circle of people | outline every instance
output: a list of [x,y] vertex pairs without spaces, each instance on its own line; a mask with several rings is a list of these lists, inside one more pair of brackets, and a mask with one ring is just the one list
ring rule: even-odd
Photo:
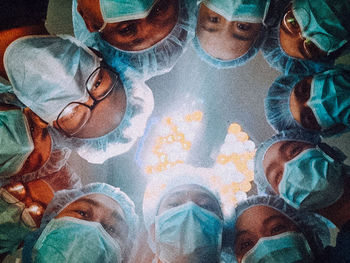
[[[74,37],[67,35],[49,35],[45,23],[48,1],[16,1],[1,2],[0,9],[4,10],[0,33],[0,143],[0,258],[6,262],[14,258],[19,262],[106,262],[193,263],[237,262],[241,263],[270,262],[350,262],[350,206],[349,167],[343,163],[346,157],[342,152],[324,143],[322,139],[350,131],[350,68],[334,61],[350,50],[350,23],[345,19],[350,13],[350,0],[310,0],[73,0],[72,8]],[[137,215],[133,201],[118,188],[104,183],[94,183],[82,186],[80,178],[66,162],[73,150],[90,163],[99,163],[128,151],[143,134],[154,105],[153,95],[145,80],[169,71],[190,44],[202,60],[215,68],[233,68],[243,65],[261,50],[269,65],[282,73],[271,86],[265,99],[266,119],[277,133],[259,146],[256,152],[254,178],[259,194],[238,203],[232,215],[224,215],[218,192],[193,169],[158,177],[147,183],[142,210],[143,220]],[[336,226],[339,230],[335,246],[331,246],[329,228]]]

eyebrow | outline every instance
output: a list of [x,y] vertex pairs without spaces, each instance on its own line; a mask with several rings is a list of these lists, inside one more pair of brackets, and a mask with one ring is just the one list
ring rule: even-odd
[[97,206],[101,205],[97,202],[91,199],[87,198],[83,198],[85,197],[82,198],[77,200],[76,203],[82,202],[87,203],[93,206]]
[[247,230],[242,230],[238,232],[235,236],[235,241],[242,235],[249,233],[249,231]]
[[262,225],[265,226],[267,225],[272,221],[276,219],[280,219],[284,220],[288,219],[284,216],[282,215],[274,215],[272,216],[271,216],[267,218],[264,220],[263,219]]
[[121,221],[126,224],[126,221],[124,217],[122,217],[122,216],[117,210],[113,210],[112,214],[110,215],[118,221]]

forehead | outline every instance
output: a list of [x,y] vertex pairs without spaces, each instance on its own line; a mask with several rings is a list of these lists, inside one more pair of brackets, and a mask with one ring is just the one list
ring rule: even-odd
[[186,197],[190,199],[192,198],[203,197],[207,197],[211,199],[214,201],[218,202],[217,198],[209,191],[205,188],[201,186],[194,184],[188,184],[184,185],[181,185],[174,188],[167,194],[163,197],[162,202],[171,197],[181,196],[182,197]]
[[239,217],[236,223],[235,227],[238,231],[243,229],[247,229],[254,230],[254,228],[262,226],[264,220],[268,219],[268,218],[277,216],[287,221],[291,221],[292,220],[276,209],[268,206],[262,205],[257,205],[259,206],[254,206],[249,208],[242,213]]

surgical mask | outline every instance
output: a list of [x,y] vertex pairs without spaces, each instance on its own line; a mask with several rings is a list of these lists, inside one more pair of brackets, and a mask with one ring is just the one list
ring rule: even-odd
[[89,98],[85,86],[87,79],[96,68],[100,66],[101,59],[92,51],[71,36],[62,36],[58,37],[52,36],[31,36],[18,39],[8,47],[4,56],[4,62],[7,74],[13,87],[14,92],[21,102],[22,102],[42,119],[50,124],[55,121],[61,110],[71,102],[84,102]]
[[307,104],[312,110],[319,124],[323,128],[329,128],[332,126],[339,124],[343,124],[350,127],[350,83],[349,72],[343,71],[332,70],[315,76],[312,81],[310,93],[310,98],[307,103]]
[[7,178],[19,172],[22,168],[25,162],[34,149],[34,145],[30,131],[29,125],[26,117],[21,110],[8,110],[4,111],[0,111],[0,164],[1,162],[0,171],[0,177]]
[[300,27],[303,37],[310,40],[323,51],[331,53],[345,45],[350,36],[349,32],[341,25],[348,23],[346,15],[350,10],[347,1],[338,1],[336,4],[334,1],[324,0],[293,0],[293,13]]
[[163,263],[186,262],[196,263],[203,262],[218,262],[221,249],[221,244],[223,224],[221,219],[213,213],[205,209],[198,206],[192,202],[182,205],[171,209],[156,217],[155,224],[156,255]]
[[237,1],[227,0],[202,0],[197,2],[199,3],[201,2],[213,11],[219,14],[229,21],[237,21],[255,23],[262,23],[263,20],[269,8],[270,0],[241,0]]
[[290,205],[297,209],[315,210],[327,207],[336,202],[342,195],[344,191],[343,187],[342,164],[334,160],[318,148],[312,148],[304,151],[284,165],[284,170],[283,177],[279,185],[279,191],[282,198]]
[[27,225],[23,222],[29,220],[30,224],[35,224],[33,220],[25,210],[25,204],[19,201],[8,193],[5,189],[1,188],[0,191],[0,254],[9,252],[11,253],[15,251],[24,239],[34,228]]
[[278,235],[273,236],[260,238],[256,245],[252,249],[246,253],[241,262],[244,263],[287,263],[301,262],[305,263],[309,262],[313,262],[313,255],[310,247],[306,239],[303,234],[294,232],[285,232]]
[[122,263],[121,249],[119,245],[104,229],[100,223],[96,222],[91,222],[70,217],[64,217],[57,219],[52,219],[43,230],[33,249],[33,262],[45,262],[50,258],[50,262],[65,262],[69,263],[80,262],[89,262],[94,263],[105,262]]
[[104,22],[109,23],[114,23],[123,21],[139,19],[144,18],[149,14],[153,6],[157,1],[153,0],[135,0],[131,1],[119,0],[100,0],[100,8]]

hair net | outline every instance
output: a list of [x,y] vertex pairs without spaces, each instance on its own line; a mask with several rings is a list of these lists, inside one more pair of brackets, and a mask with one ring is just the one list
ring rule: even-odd
[[129,229],[128,240],[130,241],[134,239],[137,233],[138,227],[138,217],[135,211],[135,207],[133,201],[123,192],[120,189],[104,183],[92,183],[82,187],[82,188],[70,190],[64,190],[56,192],[54,197],[49,204],[46,209],[42,220],[40,228],[44,228],[48,223],[52,219],[56,217],[62,210],[70,204],[82,197],[92,194],[102,194],[107,196],[115,200],[120,206],[124,212]]
[[97,56],[94,52],[71,36],[29,36],[18,39],[10,44],[4,55],[4,63],[7,74],[17,97],[22,102],[42,119],[51,124],[57,117],[63,108],[72,101],[81,101],[87,98],[87,92],[85,86],[87,80],[90,75],[96,68],[100,66],[101,58]]
[[[193,184],[198,185],[204,188],[214,195],[212,196],[217,199],[221,207],[221,202],[219,193],[213,186],[210,182],[208,177],[206,177],[206,168],[198,168],[186,165],[180,165],[175,168],[169,172],[162,174],[156,175],[147,185],[144,196],[143,203],[143,216],[145,225],[148,232],[149,232],[151,226],[154,222],[161,202],[164,196],[168,193],[173,189],[179,186]],[[149,244],[152,250],[155,251],[155,246],[152,240],[149,237]]]
[[192,0],[179,0],[179,4],[178,21],[168,36],[163,39],[151,47],[147,49],[139,51],[125,51],[117,48],[111,45],[101,38],[100,34],[96,32],[90,33],[87,29],[83,19],[77,11],[77,1],[73,0],[73,24],[75,36],[86,44],[95,48],[101,52],[106,62],[115,69],[120,72],[125,72],[125,74],[136,78],[147,79],[157,75],[163,74],[170,71],[185,50],[189,41],[193,38],[195,29],[196,21],[195,11],[196,9],[196,1]]
[[154,101],[153,94],[149,87],[143,82],[134,82],[129,79],[124,78],[121,74],[120,76],[123,80],[123,84],[125,88],[127,103],[126,109],[122,120],[118,126],[112,131],[103,136],[95,138],[84,138],[68,137],[61,133],[53,127],[49,127],[49,131],[52,138],[58,145],[73,148],[83,158],[92,163],[101,163],[110,158],[128,151],[135,143],[137,139],[143,135],[148,119],[152,113],[154,105]]
[[270,66],[286,75],[291,74],[300,74],[309,75],[326,70],[330,68],[334,65],[334,58],[329,57],[325,58],[318,62],[316,62],[309,60],[304,60],[291,57],[284,52],[280,44],[279,33],[281,18],[279,22],[274,25],[267,30],[265,40],[261,47],[262,52],[264,57]]
[[246,210],[255,206],[266,206],[274,209],[278,211],[287,217],[295,223],[303,234],[307,240],[314,254],[317,255],[322,252],[323,248],[330,244],[330,234],[326,224],[322,220],[320,217],[312,213],[307,212],[303,211],[303,212],[297,210],[285,203],[284,200],[276,196],[253,196],[239,203],[236,208],[231,222],[233,231],[232,243],[234,240],[235,230],[234,230],[236,223],[238,219]]
[[232,68],[237,67],[243,65],[251,59],[255,57],[255,56],[258,52],[264,41],[265,35],[265,29],[263,26],[260,31],[259,35],[255,41],[249,49],[245,54],[235,59],[231,60],[222,60],[214,57],[209,54],[202,48],[199,40],[197,36],[194,37],[192,42],[195,50],[200,59],[205,62],[219,69],[226,68]]
[[299,129],[294,129],[292,130],[288,130],[282,131],[278,134],[273,136],[261,144],[260,145],[257,150],[254,159],[254,181],[257,186],[259,193],[271,194],[275,195],[276,194],[267,180],[263,167],[263,160],[268,149],[274,144],[281,141],[297,141],[309,143],[316,145],[318,145],[321,141],[320,137],[316,134],[307,132],[307,131]]
[[282,75],[275,80],[270,88],[269,88],[267,96],[264,101],[265,108],[265,112],[268,123],[277,131],[279,131],[294,128],[303,128],[294,118],[290,110],[290,96],[295,85],[302,80],[306,76],[300,75],[288,75],[286,76]]

